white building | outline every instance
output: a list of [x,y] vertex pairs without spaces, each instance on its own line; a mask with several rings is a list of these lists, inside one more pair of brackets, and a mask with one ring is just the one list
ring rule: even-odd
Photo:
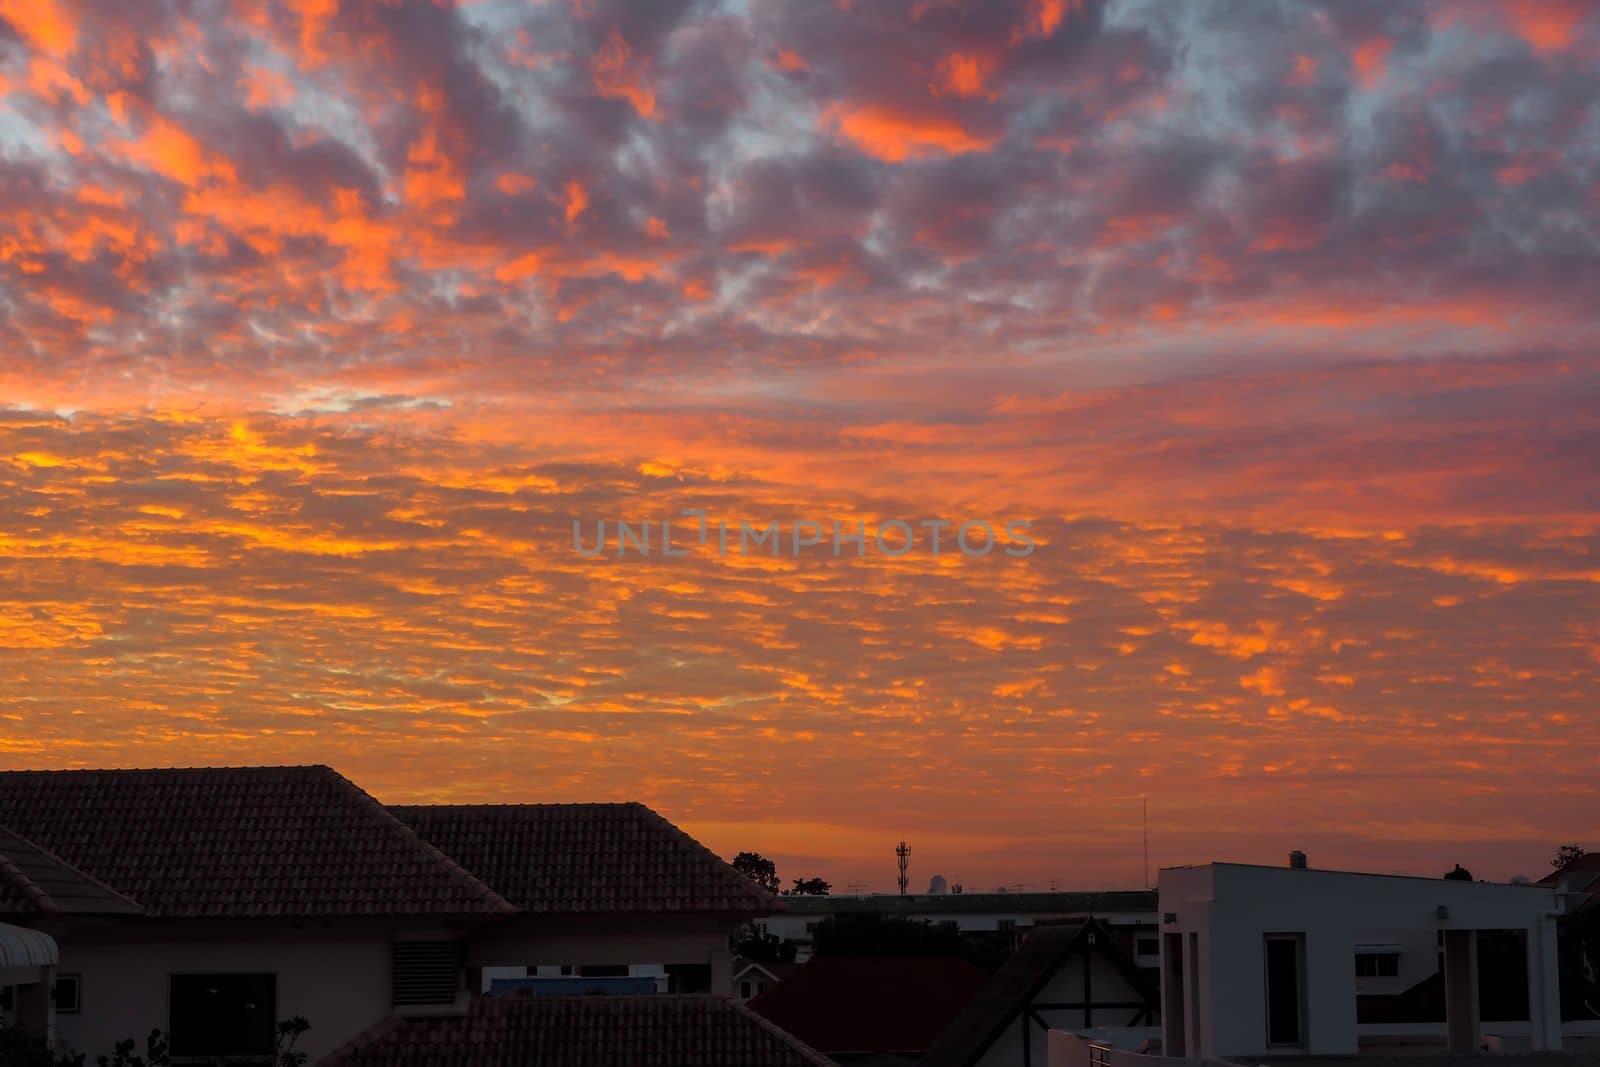
[[1418,1036],[1434,1036],[1453,1051],[1477,1051],[1483,1038],[1478,999],[1477,936],[1480,931],[1517,931],[1526,943],[1529,1020],[1511,1028],[1533,1050],[1557,1050],[1562,1042],[1555,924],[1562,911],[1562,898],[1553,888],[1233,864],[1163,869],[1160,873],[1161,991],[1164,1054],[1192,1058],[1226,1058],[1298,1052],[1329,1055],[1357,1054],[1367,1044],[1400,1036],[1391,1032],[1364,1032],[1357,1020],[1357,992],[1381,992],[1384,982],[1405,983],[1401,960],[1439,958],[1415,948],[1442,941],[1447,1023],[1437,1035],[1425,1026]]

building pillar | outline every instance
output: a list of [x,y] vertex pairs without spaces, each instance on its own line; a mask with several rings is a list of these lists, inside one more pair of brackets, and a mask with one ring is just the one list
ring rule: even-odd
[[717,948],[712,950],[709,961],[711,974],[710,992],[723,997],[732,997],[734,993],[733,980],[733,954],[728,948]]
[[1558,1051],[1561,1047],[1562,1032],[1561,1017],[1560,972],[1558,957],[1556,917],[1547,916],[1527,930],[1527,969],[1531,1050],[1537,1051]]
[[1162,933],[1161,938],[1161,988],[1160,995],[1163,1038],[1162,1053],[1165,1057],[1181,1058],[1189,1055],[1185,1035],[1186,1005],[1186,985],[1183,975],[1183,935],[1179,933]]
[[1481,1042],[1477,971],[1476,930],[1445,930],[1444,935],[1444,978],[1446,1005],[1448,1048],[1453,1053],[1476,1053]]
[[38,982],[15,986],[14,1009],[16,1024],[21,1030],[42,1038],[53,1048],[55,1035],[55,1013],[52,993],[56,971],[53,966],[41,967]]

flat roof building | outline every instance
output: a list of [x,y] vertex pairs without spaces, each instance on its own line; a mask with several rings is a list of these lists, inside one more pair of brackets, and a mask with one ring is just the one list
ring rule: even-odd
[[1452,1052],[1475,1052],[1482,1040],[1478,995],[1477,932],[1517,931],[1526,942],[1529,1047],[1534,1051],[1560,1049],[1561,1031],[1556,921],[1562,912],[1562,897],[1554,888],[1284,867],[1215,863],[1159,871],[1163,1054],[1194,1059],[1286,1054],[1350,1055],[1362,1051],[1357,1018],[1358,947],[1429,931],[1441,942],[1446,1006],[1446,1044]]

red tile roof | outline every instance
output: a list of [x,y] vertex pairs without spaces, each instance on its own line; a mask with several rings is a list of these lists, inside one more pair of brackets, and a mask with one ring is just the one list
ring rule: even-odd
[[954,956],[915,957],[897,956],[875,957],[815,956],[749,1003],[749,1008],[829,1055],[881,1053],[919,1054],[933,1045],[943,1031],[985,984],[989,976],[970,962]]
[[165,917],[497,916],[516,910],[466,870],[423,841],[367,794],[327,766],[294,767],[0,772],[0,823],[144,907],[147,915]]
[[638,803],[390,807],[392,813],[524,911],[542,913],[695,912],[765,914],[782,909],[778,901],[653,810]]
[[55,915],[124,915],[141,913],[141,906],[6,827],[0,825],[0,918],[29,917]]
[[464,1017],[390,1018],[321,1061],[318,1067],[527,1067],[538,1064],[590,1067],[832,1067],[832,1061],[738,1004],[718,996],[487,997],[475,1000]]

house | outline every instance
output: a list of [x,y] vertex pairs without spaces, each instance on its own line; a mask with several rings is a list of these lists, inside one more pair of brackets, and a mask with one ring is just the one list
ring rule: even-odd
[[[0,826],[0,920],[35,923],[52,920],[62,924],[90,921],[96,917],[140,915],[144,910],[136,903],[4,826]],[[39,930],[0,924],[0,1017],[53,1041],[57,1013],[72,1015],[82,1010],[78,975],[57,973],[59,949],[53,938]]]
[[975,938],[1009,936],[1013,947],[1033,925],[1098,917],[1139,966],[1154,970],[1160,961],[1155,891],[1134,890],[1093,892],[1026,892],[838,895],[786,897],[787,909],[756,924],[762,931],[797,944],[797,961],[803,962],[811,955],[813,933],[823,921],[843,915],[871,915],[927,922]]
[[1576,860],[1540,879],[1538,885],[1551,887],[1573,899],[1568,911],[1574,911],[1594,903],[1600,896],[1600,852],[1585,854]]
[[569,964],[613,974],[636,963],[659,968],[662,979],[711,984],[728,973],[728,933],[771,899],[662,818],[639,805],[559,805],[501,809],[396,809],[424,831],[482,868],[482,878],[334,770],[311,767],[0,772],[0,820],[10,831],[0,843],[35,889],[0,891],[0,919],[46,934],[58,944],[56,1034],[59,1048],[98,1056],[118,1042],[162,1028],[178,1056],[259,1056],[271,1051],[277,1021],[301,1015],[312,1025],[297,1047],[314,1061],[390,1016],[461,1014],[494,968]]
[[1090,1032],[1125,1048],[1159,1035],[1159,994],[1150,975],[1136,965],[1106,924],[1092,917],[1080,922],[1034,927],[1017,950],[983,987],[920,1062],[926,1067],[1038,1067],[1046,1063],[1047,1034],[1052,1029]]
[[[1562,913],[1562,897],[1554,888],[1284,867],[1216,863],[1160,871],[1162,1047],[1167,1056],[1228,1058],[1291,1054],[1351,1055],[1404,1042],[1432,1041],[1456,1052],[1476,1052],[1484,1042],[1480,1000],[1479,959],[1485,944],[1513,939],[1525,978],[1525,1022],[1496,1024],[1500,1034],[1536,1051],[1558,1049],[1562,1041],[1555,923]],[[1392,1027],[1359,1022],[1358,997],[1364,980],[1383,979],[1418,932],[1443,946],[1441,978],[1446,1020],[1437,1026]]]
[[829,1059],[734,1001],[710,995],[665,995],[549,998],[506,997],[475,1000],[464,1016],[387,1019],[335,1052],[320,1067],[527,1067],[531,1064],[567,1064],[588,1067],[834,1067]]
[[756,961],[735,959],[733,970],[733,984],[734,996],[742,1002],[747,1003],[755,997],[763,994],[793,973],[800,965],[792,962]]
[[814,956],[785,979],[751,1001],[749,1008],[842,1064],[871,1058],[875,1064],[916,1062],[988,979],[983,970],[956,956]]
[[625,803],[431,806],[394,806],[388,810],[422,838],[475,874],[516,907],[517,916],[468,941],[466,959],[475,991],[488,991],[494,981],[597,979],[652,979],[658,991],[732,993],[730,937],[746,922],[779,909],[778,901],[644,804]]

